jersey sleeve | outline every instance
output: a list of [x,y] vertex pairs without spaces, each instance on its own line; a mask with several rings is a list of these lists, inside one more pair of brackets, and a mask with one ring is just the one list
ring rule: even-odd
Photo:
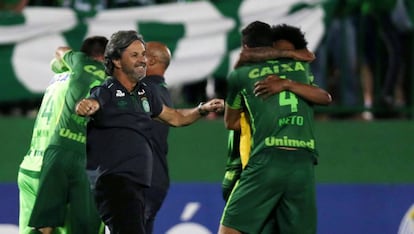
[[311,67],[309,63],[305,63],[307,64],[306,69],[307,67],[307,74],[308,80],[310,85],[317,86],[318,88],[318,86],[315,82],[314,74],[312,72]]
[[151,107],[152,117],[156,117],[157,116],[162,112],[163,106],[163,102],[159,93],[159,90],[152,84],[151,84],[147,86],[147,90],[148,90],[150,95],[149,95]]
[[62,62],[63,66],[70,70],[72,70],[77,64],[81,63],[85,63],[85,61],[87,58],[87,57],[84,53],[71,50],[69,50],[64,54],[62,58]]
[[226,102],[229,107],[233,109],[241,109],[242,107],[242,101],[241,103],[242,97],[241,99],[240,80],[238,74],[236,70],[232,71],[227,79],[227,89],[228,89],[227,93]]
[[67,68],[63,62],[58,60],[55,58],[50,62],[50,66],[53,73],[57,74],[69,71],[68,66]]

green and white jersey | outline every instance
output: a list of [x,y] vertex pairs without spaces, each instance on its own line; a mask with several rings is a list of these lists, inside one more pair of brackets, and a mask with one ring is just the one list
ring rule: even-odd
[[60,65],[57,60],[52,62],[52,70],[56,72],[51,81],[44,94],[43,98],[35,123],[31,141],[30,148],[21,165],[21,168],[39,172],[42,162],[43,154],[47,147],[51,145],[59,146],[66,149],[84,154],[86,154],[86,118],[78,116],[75,112],[75,106],[78,101],[88,96],[91,88],[102,83],[106,77],[103,63],[93,60],[80,52],[69,51],[64,55]]
[[269,147],[279,147],[304,148],[316,153],[314,136],[313,111],[311,104],[293,93],[288,91],[283,91],[264,100],[254,95],[254,83],[265,78],[269,75],[275,74],[282,78],[287,78],[302,83],[309,84],[313,84],[313,76],[310,71],[309,64],[304,62],[288,59],[281,59],[279,60],[270,60],[262,63],[250,64],[239,68],[231,72],[228,78],[228,90],[226,102],[229,107],[233,109],[242,109],[242,100],[244,100],[246,111],[251,121],[252,140],[251,145],[251,157],[253,157],[262,150]]

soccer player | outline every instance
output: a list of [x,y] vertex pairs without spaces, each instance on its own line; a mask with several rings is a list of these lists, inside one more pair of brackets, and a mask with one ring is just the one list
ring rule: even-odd
[[[227,201],[230,194],[240,176],[242,170],[247,164],[250,152],[251,136],[250,122],[244,112],[241,112],[240,121],[240,131],[230,130],[228,138],[228,153],[224,176],[222,182],[222,195],[224,200]],[[283,50],[272,47],[254,47],[256,48],[243,47],[237,62],[235,68],[254,62],[265,61],[269,59],[286,58],[291,58],[297,60],[309,62],[313,61],[315,58],[314,54],[306,48],[291,50]],[[270,89],[273,87],[273,82],[269,82],[266,87],[262,87],[264,84],[259,85],[258,90],[260,96],[260,92],[267,95],[275,94],[277,92]],[[326,94],[323,89],[318,92],[321,96],[323,102],[325,101]],[[324,103],[316,103],[317,104],[326,104]],[[244,105],[242,109],[246,109]]]
[[[317,153],[313,130],[313,112],[312,105],[307,99],[320,101],[320,89],[312,86],[313,77],[310,72],[308,63],[289,59],[279,59],[242,66],[232,72],[229,77],[228,95],[226,100],[225,121],[227,129],[240,130],[240,113],[243,109],[241,104],[243,99],[247,107],[246,114],[249,118],[252,130],[252,144],[249,161],[242,173],[227,203],[220,223],[219,234],[245,233],[261,233],[269,219],[275,220],[274,230],[269,230],[278,233],[295,233],[299,234],[316,233],[316,216],[314,166],[316,161]],[[302,32],[297,28],[286,25],[278,25],[272,30],[270,25],[257,21],[247,26],[242,32],[243,36],[243,44],[247,47],[271,46],[275,40],[275,48],[287,50],[305,48],[307,43]],[[329,93],[322,91],[322,97],[327,105],[331,100]],[[278,93],[273,96],[271,92]]]
[[[101,222],[91,195],[89,182],[85,170],[86,164],[86,119],[75,114],[75,106],[78,101],[88,96],[90,88],[103,82],[106,78],[103,62],[105,47],[108,41],[105,37],[96,36],[85,39],[79,53],[67,47],[60,47],[56,50],[55,59],[52,64],[52,70],[56,73],[50,83],[45,92],[35,123],[30,147],[20,166],[18,176],[18,184],[20,196],[20,206],[19,229],[21,234],[30,234],[33,228],[43,233],[50,233],[54,230],[63,233],[70,232],[76,234],[91,234],[98,233]],[[66,230],[57,228],[64,226],[65,221],[69,222]]]
[[239,131],[233,130],[229,130],[228,143],[228,156],[225,169],[225,173],[222,182],[222,193],[223,199],[227,202],[228,199],[233,189],[240,177],[242,170],[246,165],[248,161],[250,152],[251,136],[251,131],[249,121],[246,117],[244,112],[240,112],[240,122],[241,128]]

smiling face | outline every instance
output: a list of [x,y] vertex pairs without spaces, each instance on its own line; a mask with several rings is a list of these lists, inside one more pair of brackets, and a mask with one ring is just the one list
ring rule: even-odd
[[147,62],[145,45],[141,41],[137,40],[129,45],[123,52],[121,56],[120,63],[120,67],[123,73],[132,81],[136,82],[145,77],[146,73],[146,64]]

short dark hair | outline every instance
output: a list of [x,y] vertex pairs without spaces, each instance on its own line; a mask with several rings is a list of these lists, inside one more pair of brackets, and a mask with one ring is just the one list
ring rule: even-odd
[[80,51],[84,53],[88,56],[91,57],[95,57],[104,55],[106,46],[108,42],[108,40],[106,37],[100,36],[92,36],[85,39],[82,44],[81,47]]
[[276,25],[272,26],[273,38],[275,42],[279,40],[285,40],[290,42],[294,45],[295,49],[305,49],[308,43],[303,32],[297,27],[291,25],[283,24],[278,24],[280,25]]
[[242,31],[242,42],[243,44],[248,46],[249,47],[255,47],[272,46],[273,41],[272,34],[271,26],[269,24],[259,21],[254,21],[245,27]]
[[114,65],[112,61],[112,60],[121,58],[121,56],[124,50],[133,42],[137,40],[142,42],[145,46],[145,42],[142,36],[135,31],[133,30],[123,30],[113,33],[106,47],[105,54],[105,60],[104,62],[106,67],[105,72],[109,75],[113,75]]

